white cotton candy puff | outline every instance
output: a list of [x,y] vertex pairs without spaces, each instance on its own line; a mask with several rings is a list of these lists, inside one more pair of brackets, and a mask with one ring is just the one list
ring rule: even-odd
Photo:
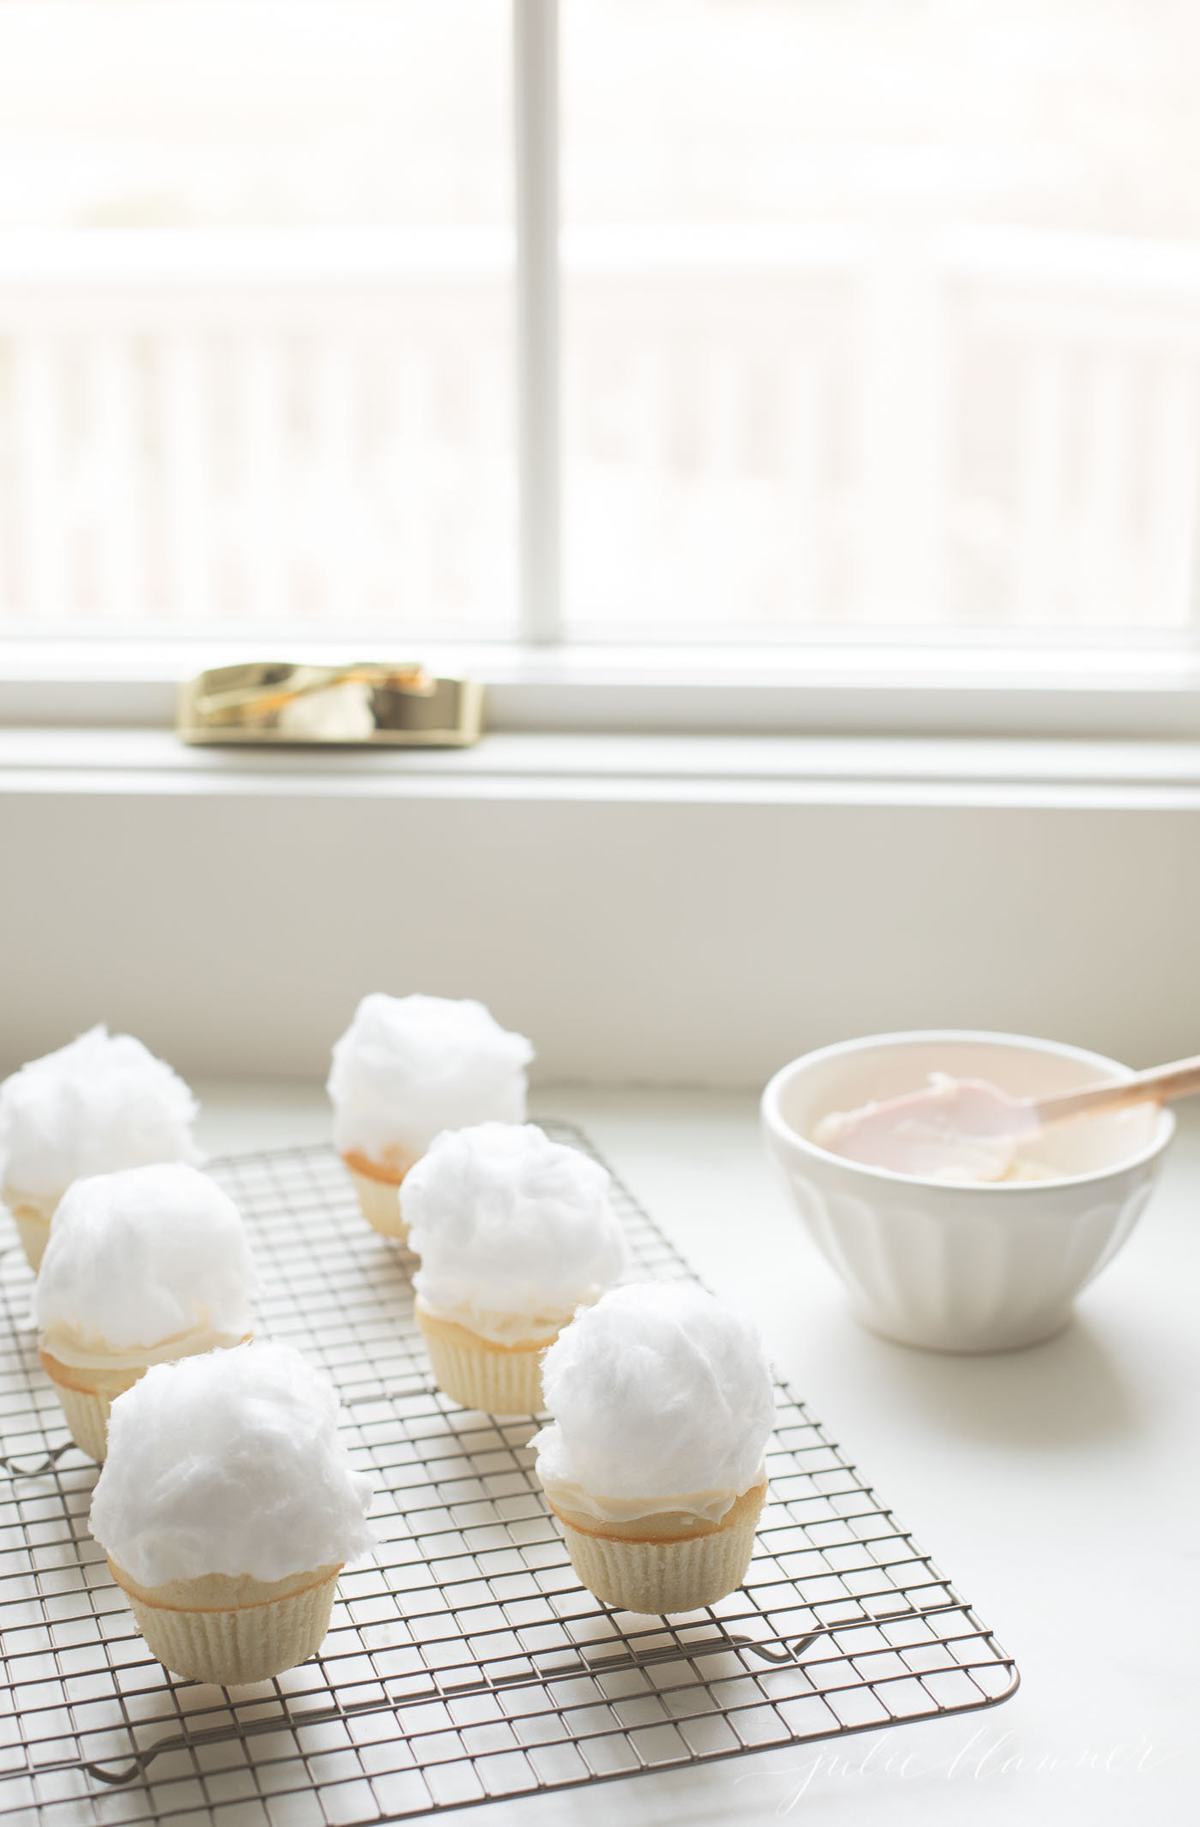
[[554,1420],[535,1437],[538,1475],[545,1486],[572,1484],[601,1497],[648,1501],[712,1490],[741,1494],[757,1482],[773,1421],[774,1389],[760,1338],[752,1322],[690,1283],[639,1283],[612,1290],[593,1306],[582,1310],[545,1353],[542,1370],[545,1405]]
[[419,1156],[440,1131],[489,1120],[522,1122],[526,1111],[526,1070],[534,1051],[526,1037],[503,1030],[480,1002],[415,995],[398,998],[375,992],[363,998],[348,1030],[335,1045],[327,1089],[334,1106],[334,1137],[338,1149],[381,1161],[397,1149],[410,1156]]
[[42,1333],[63,1333],[78,1347],[102,1352],[150,1347],[197,1329],[238,1340],[250,1329],[251,1257],[237,1206],[213,1181],[193,1167],[169,1163],[76,1180],[57,1207],[34,1292],[34,1315]]
[[199,1106],[185,1082],[132,1035],[111,1035],[99,1025],[64,1047],[22,1067],[0,1085],[0,1174],[7,1189],[41,1198],[58,1197],[76,1178],[157,1162],[199,1160],[191,1132]]
[[374,1537],[364,1521],[372,1496],[370,1480],[354,1470],[338,1431],[340,1409],[334,1385],[287,1345],[259,1342],[152,1368],[112,1405],[107,1458],[95,1490],[90,1519],[91,1532],[117,1565],[143,1586],[216,1573],[274,1581],[308,1570],[354,1560],[370,1552]]
[[422,1301],[435,1313],[471,1320],[474,1315],[566,1319],[580,1303],[592,1300],[621,1276],[625,1266],[624,1237],[610,1200],[611,1178],[602,1166],[576,1149],[553,1142],[535,1125],[487,1123],[440,1135],[406,1178],[401,1189],[401,1212],[410,1229],[409,1244],[422,1260],[413,1284]]

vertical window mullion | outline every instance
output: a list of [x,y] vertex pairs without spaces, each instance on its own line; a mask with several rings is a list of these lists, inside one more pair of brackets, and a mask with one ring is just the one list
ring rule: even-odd
[[513,0],[516,269],[516,365],[518,449],[518,578],[520,634],[528,641],[545,644],[561,639],[561,482],[560,459],[558,0]]

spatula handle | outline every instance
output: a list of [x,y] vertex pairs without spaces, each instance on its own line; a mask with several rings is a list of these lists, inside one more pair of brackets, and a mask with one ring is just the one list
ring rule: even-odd
[[1047,1124],[1085,1113],[1118,1109],[1147,1102],[1161,1103],[1200,1092],[1200,1055],[1137,1074],[1128,1079],[1094,1086],[1075,1093],[1038,1101],[1036,1110],[1040,1123]]

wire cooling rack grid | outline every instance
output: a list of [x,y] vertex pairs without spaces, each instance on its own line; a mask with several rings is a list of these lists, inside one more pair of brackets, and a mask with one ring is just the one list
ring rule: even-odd
[[[976,1709],[1004,1700],[1018,1684],[1015,1665],[785,1386],[781,1386],[768,1496],[746,1585],[717,1606],[666,1621],[612,1611],[579,1586],[531,1471],[533,1423],[461,1411],[432,1388],[412,1310],[409,1258],[367,1229],[337,1156],[318,1146],[223,1160],[212,1169],[244,1210],[261,1272],[260,1333],[291,1341],[333,1376],[347,1409],[347,1443],[376,1480],[377,1559],[342,1575],[331,1630],[317,1658],[275,1680],[231,1691],[170,1678],[149,1655],[86,1527],[95,1469],[68,1440],[52,1387],[39,1370],[28,1318],[29,1278],[18,1249],[2,1259],[0,1312],[0,1607],[5,1685],[0,1691],[0,1813],[44,1826],[224,1820],[239,1827],[346,1827]],[[643,1276],[685,1277],[687,1266],[626,1191],[618,1193],[636,1267]],[[555,1136],[589,1148],[576,1130],[547,1123]]]

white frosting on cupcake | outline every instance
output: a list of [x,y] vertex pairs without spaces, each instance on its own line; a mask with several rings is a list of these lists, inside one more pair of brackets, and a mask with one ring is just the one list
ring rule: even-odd
[[410,1229],[409,1245],[422,1259],[413,1285],[424,1308],[498,1343],[553,1337],[580,1304],[593,1301],[622,1274],[625,1266],[624,1236],[610,1201],[610,1176],[602,1166],[577,1150],[551,1141],[537,1126],[492,1122],[440,1135],[401,1186],[401,1212]]
[[376,992],[363,998],[348,1030],[335,1045],[327,1089],[334,1106],[334,1138],[340,1152],[359,1152],[372,1160],[416,1159],[440,1131],[490,1120],[521,1122],[526,1111],[526,1069],[533,1056],[532,1044],[523,1036],[502,1029],[481,1002],[416,995],[398,998]]
[[167,1163],[76,1180],[57,1207],[34,1292],[34,1312],[45,1349],[66,1361],[80,1362],[80,1355],[132,1354],[135,1360],[172,1340],[192,1350],[241,1340],[250,1328],[251,1257],[238,1210],[231,1199],[205,1175],[189,1165]]
[[199,1106],[185,1082],[132,1035],[111,1035],[100,1025],[60,1049],[27,1064],[0,1085],[0,1175],[7,1190],[46,1199],[57,1197],[77,1178],[156,1162],[200,1160],[191,1133]]
[[370,1480],[354,1470],[338,1431],[340,1409],[334,1385],[288,1346],[258,1342],[153,1368],[112,1404],[106,1461],[93,1496],[91,1532],[118,1566],[146,1587],[218,1573],[270,1581],[363,1556],[373,1548],[373,1537],[364,1520],[372,1495]]
[[554,1506],[617,1521],[676,1510],[716,1521],[763,1476],[763,1456],[773,1422],[774,1388],[759,1334],[751,1322],[691,1283],[640,1283],[615,1289],[578,1315],[545,1354],[542,1368],[545,1403],[554,1420],[535,1436],[536,1470]]

